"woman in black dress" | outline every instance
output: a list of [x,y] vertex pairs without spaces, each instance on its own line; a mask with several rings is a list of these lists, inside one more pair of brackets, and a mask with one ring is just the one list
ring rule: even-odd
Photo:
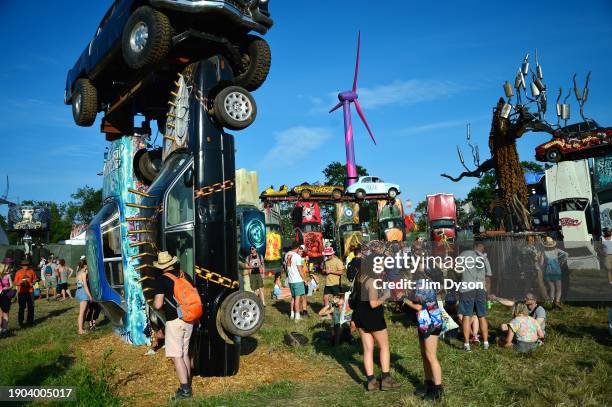
[[[374,273],[372,267],[372,255],[368,255],[364,260],[362,268],[356,275],[353,289],[354,295],[351,307],[354,309],[352,319],[358,329],[363,348],[364,367],[367,378],[367,391],[379,390],[390,390],[402,387],[390,375],[390,355],[388,333],[384,313],[383,303],[391,296],[388,291],[384,292],[375,288],[375,280],[381,278],[380,274]],[[380,352],[380,362],[382,373],[380,383],[374,375],[374,344],[378,344]]]

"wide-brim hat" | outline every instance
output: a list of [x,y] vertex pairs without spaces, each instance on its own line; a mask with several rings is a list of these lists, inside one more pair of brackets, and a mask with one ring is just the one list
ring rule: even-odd
[[13,262],[12,258],[8,257],[5,257],[2,262],[4,264],[12,264]]
[[548,248],[551,248],[556,247],[557,243],[550,237],[546,237],[544,240],[543,245]]
[[167,251],[163,251],[158,254],[158,260],[153,262],[154,267],[158,268],[163,270],[171,266],[177,262],[178,258],[175,256],[171,256]]
[[30,261],[26,259],[24,259],[19,262],[19,263],[21,266],[25,266],[30,265]]
[[323,251],[323,255],[326,256],[330,256],[335,254],[335,252],[333,248],[331,247],[326,247]]

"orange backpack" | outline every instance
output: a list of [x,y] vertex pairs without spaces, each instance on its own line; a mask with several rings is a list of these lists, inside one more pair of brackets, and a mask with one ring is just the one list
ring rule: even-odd
[[186,322],[191,322],[195,321],[201,317],[203,313],[203,308],[200,296],[197,290],[185,277],[183,271],[178,278],[170,273],[164,273],[164,275],[174,281],[174,298],[177,304],[177,313],[179,318]]

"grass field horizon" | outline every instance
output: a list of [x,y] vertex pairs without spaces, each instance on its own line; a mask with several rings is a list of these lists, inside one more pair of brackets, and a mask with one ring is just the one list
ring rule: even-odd
[[[404,314],[386,313],[391,345],[392,376],[405,387],[395,392],[365,392],[360,342],[356,334],[353,343],[332,347],[326,337],[329,325],[313,315],[297,324],[288,318],[289,302],[282,300],[268,303],[265,324],[253,337],[244,341],[240,372],[232,378],[194,378],[194,399],[182,404],[209,406],[282,406],[295,403],[311,406],[371,405],[414,406],[423,404],[419,394],[422,390],[423,375],[415,327]],[[607,329],[607,308],[603,306],[564,305],[563,310],[548,312],[546,345],[531,354],[521,354],[494,345],[487,351],[475,346],[470,354],[464,352],[458,339],[439,345],[439,357],[442,365],[445,399],[440,405],[498,406],[557,405],[595,406],[612,405],[612,342]],[[74,301],[56,301],[36,300],[36,326],[20,330],[16,324],[17,304],[11,308],[11,336],[0,340],[1,357],[0,382],[4,385],[57,385],[77,387],[77,401],[72,404],[85,406],[130,405],[166,405],[177,385],[171,363],[163,357],[163,350],[152,356],[143,356],[148,348],[131,346],[123,342],[114,334],[108,321],[103,319],[98,330],[83,336],[76,335],[77,306]],[[509,309],[496,303],[491,310],[490,325],[494,329],[511,318]],[[282,338],[286,332],[299,332],[309,339],[308,346],[293,348],[285,345]],[[321,292],[311,298],[313,310],[321,309]]]

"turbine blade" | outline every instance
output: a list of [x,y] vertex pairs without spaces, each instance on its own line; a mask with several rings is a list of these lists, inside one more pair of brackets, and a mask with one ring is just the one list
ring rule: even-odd
[[354,101],[357,112],[361,119],[365,125],[375,145],[377,144],[375,139],[370,128],[364,115],[360,105],[357,99],[354,100]]
[[330,113],[334,112],[336,110],[342,106],[342,102],[340,102],[334,106],[329,112]]
[[354,79],[352,89],[353,92],[356,92],[357,86],[358,72],[359,66],[360,46],[360,31],[358,31],[358,38],[356,62],[354,77]]

